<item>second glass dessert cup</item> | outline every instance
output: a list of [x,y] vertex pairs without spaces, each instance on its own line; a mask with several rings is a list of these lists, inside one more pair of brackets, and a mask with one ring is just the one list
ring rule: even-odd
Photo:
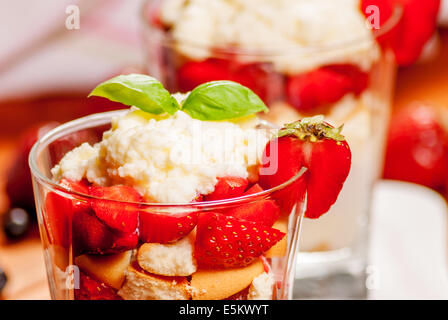
[[186,92],[202,82],[214,80],[231,80],[239,82],[255,91],[265,102],[271,111],[265,115],[267,121],[281,125],[310,115],[324,114],[326,120],[335,126],[344,125],[343,134],[349,142],[352,153],[352,168],[338,199],[330,211],[318,220],[305,219],[300,246],[300,262],[297,266],[295,298],[345,298],[365,298],[368,293],[365,282],[368,257],[369,211],[373,185],[378,178],[382,167],[384,143],[390,110],[390,102],[395,72],[395,64],[392,52],[378,44],[377,40],[384,38],[386,33],[392,30],[401,17],[401,8],[396,8],[393,15],[379,30],[375,30],[369,38],[356,38],[331,45],[305,45],[300,49],[269,47],[240,48],[233,46],[212,47],[194,41],[194,36],[191,41],[175,39],[169,26],[164,25],[159,16],[162,0],[151,0],[143,7],[143,18],[146,61],[146,72],[162,81],[171,92]]
[[[98,199],[53,181],[50,170],[69,151],[85,142],[92,144],[101,140],[103,132],[110,128],[112,118],[121,115],[126,111],[115,111],[86,117],[65,124],[51,131],[36,144],[30,154],[30,161],[40,229],[51,295],[53,299],[245,299],[257,298],[291,299],[300,230],[305,204],[304,167],[295,177],[272,189],[233,199],[182,204],[136,203],[102,199],[108,201],[121,210],[138,211],[140,215],[168,215],[189,217],[190,224],[195,224],[197,215],[213,214],[249,205],[256,205],[263,201],[275,201],[282,199],[282,212],[280,217],[272,227],[285,233],[285,237],[269,250],[241,268],[209,269],[194,265],[183,275],[172,276],[158,272],[161,268],[153,264],[169,264],[174,258],[160,258],[150,261],[146,254],[157,244],[141,242],[137,233],[124,235],[105,226],[92,213],[91,204]],[[180,256],[194,247],[196,228],[172,246],[181,243],[176,249],[176,255]],[[267,289],[269,297],[258,295]],[[270,236],[259,234],[268,241]]]

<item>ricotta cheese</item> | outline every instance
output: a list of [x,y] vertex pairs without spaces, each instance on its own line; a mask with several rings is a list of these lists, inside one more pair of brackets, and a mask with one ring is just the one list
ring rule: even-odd
[[260,163],[262,153],[268,140],[268,132],[254,128],[259,123],[252,118],[234,122],[226,121],[202,121],[194,119],[180,110],[172,116],[154,116],[134,108],[124,115],[113,119],[111,130],[104,132],[102,141],[92,146],[85,143],[69,152],[62,159],[52,170],[54,180],[59,181],[62,177],[77,181],[86,178],[89,182],[102,186],[121,184],[132,186],[144,196],[147,201],[163,203],[182,203],[191,202],[200,194],[207,194],[213,191],[218,177],[233,176],[248,178],[251,170]]
[[162,2],[161,17],[164,24],[170,26],[179,51],[194,60],[201,60],[211,56],[213,47],[234,47],[254,52],[266,52],[267,55],[242,55],[238,57],[250,61],[265,60],[272,63],[278,71],[289,74],[304,72],[326,64],[335,63],[349,63],[357,65],[366,70],[379,58],[379,49],[360,9],[359,0],[199,0],[167,0]]

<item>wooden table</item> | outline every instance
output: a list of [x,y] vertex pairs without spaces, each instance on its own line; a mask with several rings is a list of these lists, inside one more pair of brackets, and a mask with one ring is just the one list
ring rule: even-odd
[[[41,246],[36,229],[30,236],[20,242],[8,244],[0,236],[0,265],[6,272],[8,276],[8,283],[3,292],[3,299],[50,299],[49,295]],[[397,82],[394,107],[400,107],[414,101],[424,101],[448,107],[448,29],[440,33],[441,43],[441,50],[434,60],[399,70],[397,77]],[[2,119],[14,118],[7,122],[10,126],[9,129],[0,128],[0,190],[3,190],[5,179],[5,170],[7,170],[7,164],[11,162],[14,152],[14,145],[19,129],[39,120],[57,120],[64,121],[81,115],[87,110],[79,110],[75,114],[72,107],[65,105],[60,106],[56,117],[52,111],[54,106],[50,104],[38,109],[27,109],[25,104],[14,105],[10,103],[0,105],[0,115]],[[0,191],[0,210],[4,211],[7,206],[7,200],[5,194]]]

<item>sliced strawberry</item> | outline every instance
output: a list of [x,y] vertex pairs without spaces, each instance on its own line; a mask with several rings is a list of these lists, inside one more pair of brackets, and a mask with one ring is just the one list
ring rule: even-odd
[[258,193],[264,191],[262,187],[257,183],[256,183],[243,193],[245,194],[243,195],[248,195]]
[[403,7],[403,11],[400,20],[397,24],[386,33],[381,35],[377,38],[378,42],[384,47],[389,47],[393,50],[396,60],[399,65],[408,65],[416,61],[419,57],[425,44],[435,32],[438,12],[440,5],[440,0],[428,0],[424,1],[418,0],[361,0],[361,10],[371,23],[375,22],[374,11],[366,10],[370,7],[375,6],[380,10],[378,10],[376,19],[379,19],[379,27],[384,26],[393,13],[394,6],[398,5]]
[[[63,246],[67,248],[70,242],[69,235],[69,224],[74,214],[81,211],[90,211],[90,206],[88,200],[76,199],[71,199],[68,194],[64,196],[55,192],[49,192],[46,197],[45,202],[46,213],[44,216],[44,222],[49,238],[50,243]],[[83,182],[75,182],[67,179],[63,179],[58,183],[62,186],[73,191],[83,194],[88,194],[88,186]]]
[[279,217],[281,213],[280,208],[275,202],[274,200],[259,200],[252,203],[244,204],[240,205],[236,207],[226,211],[225,214],[239,219],[256,222],[268,226],[272,226]]
[[[328,211],[331,206],[336,200],[350,169],[351,163],[351,154],[350,149],[345,139],[340,133],[340,128],[334,128],[325,123],[322,116],[309,117],[285,126],[279,133],[279,137],[269,141],[263,156],[263,167],[274,166],[278,170],[273,174],[266,174],[261,169],[259,183],[265,189],[274,187],[288,180],[297,174],[302,166],[308,169],[306,175],[307,202],[306,217],[317,218]],[[292,195],[288,192],[276,197],[283,205],[290,200],[282,198]],[[278,152],[274,154],[269,154],[273,143],[277,144]]]
[[204,196],[204,201],[210,201],[226,199],[234,198],[242,195],[248,184],[248,180],[244,178],[238,177],[232,177],[224,177],[218,178],[218,181],[213,192]]
[[348,90],[356,95],[360,94],[368,87],[369,81],[369,75],[365,72],[361,70],[358,66],[350,64],[335,64],[333,65],[329,65],[322,67],[322,69],[331,71],[347,77],[350,83]]
[[125,233],[132,233],[137,229],[138,219],[139,205],[125,202],[141,202],[142,199],[139,193],[131,187],[122,185],[115,185],[117,186],[105,187],[90,187],[90,193],[93,197],[108,199],[108,200],[93,199],[91,202],[92,207],[97,217],[110,227]]
[[189,61],[179,68],[177,75],[178,87],[179,91],[186,92],[193,90],[197,86],[206,82],[217,80],[235,80],[233,74],[232,76],[230,61],[221,59],[211,58],[206,60],[197,62],[198,61]]
[[[272,226],[279,217],[281,213],[280,207],[276,204],[274,200],[264,199],[260,199],[253,202],[239,205],[224,212],[227,215],[229,215],[239,219],[256,222],[260,223],[267,226]],[[263,189],[257,184],[254,185],[242,195],[248,195],[263,191]]]
[[346,93],[350,92],[352,85],[350,79],[345,75],[329,70],[321,68],[307,73],[291,77],[287,80],[287,95],[289,103],[301,112],[303,113],[307,113],[320,111],[325,112],[328,104],[334,103],[341,99]]
[[225,268],[242,267],[250,264],[284,237],[285,234],[280,231],[256,222],[245,221],[229,216],[213,212],[201,213],[198,221],[195,245],[195,255],[199,265],[205,267],[216,268]]
[[178,240],[190,233],[197,223],[198,216],[198,212],[182,213],[174,213],[152,212],[149,210],[142,209],[139,216],[140,220],[140,238],[143,242],[160,243],[165,243]]
[[117,295],[117,291],[113,288],[89,276],[82,272],[80,272],[79,279],[79,289],[74,289],[75,300],[122,300],[122,298]]
[[136,233],[128,234],[123,234],[113,230],[108,227],[98,219],[92,211],[78,211],[73,217],[72,227],[73,241],[73,247],[74,255],[77,256],[83,254],[107,254],[116,253],[136,248],[138,244],[138,236]]
[[391,119],[386,152],[384,172],[384,177],[388,179],[394,179],[407,181],[420,184],[437,189],[441,189],[445,183],[445,180],[448,175],[448,131],[444,126],[442,119],[448,116],[446,109],[418,103],[415,103],[405,107],[394,113]]

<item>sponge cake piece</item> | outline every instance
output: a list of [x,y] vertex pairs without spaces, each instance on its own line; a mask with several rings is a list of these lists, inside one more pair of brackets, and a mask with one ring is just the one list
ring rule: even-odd
[[250,265],[242,268],[238,268],[215,270],[199,270],[191,276],[192,298],[194,300],[220,300],[225,299],[241,291],[250,286],[254,278],[255,278],[264,272],[264,267],[261,261],[259,259]]
[[194,273],[197,269],[195,260],[193,256],[194,239],[191,235],[171,244],[147,243],[143,244],[138,250],[137,259],[141,268],[150,273],[166,276],[188,276]]
[[185,277],[166,277],[149,274],[134,264],[132,264],[126,271],[126,279],[124,284],[117,294],[126,300],[187,300],[191,298],[190,290],[188,282]]

